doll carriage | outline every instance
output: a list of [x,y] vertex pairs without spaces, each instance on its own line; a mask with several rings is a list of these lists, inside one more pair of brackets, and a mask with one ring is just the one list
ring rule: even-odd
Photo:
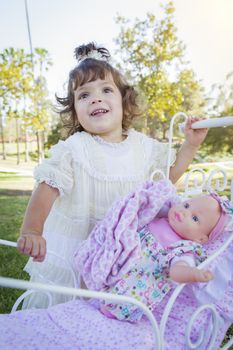
[[[27,348],[24,344],[28,339],[31,328],[36,319],[36,327],[42,329],[39,339],[39,348],[47,349],[43,342],[46,337],[56,338],[56,345],[47,347],[57,349],[128,349],[148,350],[189,349],[208,350],[221,348],[225,350],[233,348],[233,337],[226,344],[220,347],[225,334],[233,322],[233,258],[232,254],[233,242],[233,221],[229,220],[222,236],[217,241],[209,245],[207,249],[210,256],[200,267],[208,266],[214,273],[215,279],[207,284],[179,285],[166,296],[153,314],[144,304],[132,298],[76,288],[69,288],[48,284],[36,283],[5,278],[0,278],[0,285],[6,287],[28,289],[16,302],[12,308],[11,329],[18,323],[14,313],[23,299],[29,294],[40,291],[47,294],[50,303],[54,293],[62,293],[73,296],[74,300],[67,304],[64,314],[64,305],[53,307],[47,311],[31,311],[29,316],[21,313],[21,329],[22,335],[17,334],[17,340],[20,345],[19,349]],[[185,182],[185,190],[182,196],[191,196],[204,191],[210,187],[221,193],[230,184],[225,171],[221,169],[216,169],[208,175],[201,169],[194,168],[187,176]],[[136,325],[107,318],[98,311],[98,299],[103,299],[114,302],[131,302],[144,310],[145,317]],[[55,327],[42,327],[46,315],[60,329],[59,338]],[[178,115],[186,116],[181,112],[173,117],[170,128],[169,144],[171,149],[173,124]],[[79,285],[74,271],[70,267],[75,287]],[[6,334],[8,325],[6,319],[5,326],[2,322],[2,334]],[[92,302],[75,299],[78,297],[93,298]],[[233,200],[233,180],[230,181],[231,200]],[[2,244],[15,246],[15,243],[1,240]],[[38,344],[31,348],[37,349]],[[9,345],[8,349],[14,349]],[[221,184],[218,178],[221,177]]]

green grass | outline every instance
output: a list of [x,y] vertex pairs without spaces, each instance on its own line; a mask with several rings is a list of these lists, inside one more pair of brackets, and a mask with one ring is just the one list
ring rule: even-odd
[[[8,195],[7,190],[6,193],[0,196],[0,210],[1,214],[0,229],[0,238],[5,240],[16,241],[18,237],[20,227],[22,223],[22,219],[25,211],[29,196]],[[0,271],[0,275],[3,276],[24,279],[28,279],[28,276],[26,272],[23,272],[23,268],[25,265],[28,258],[25,256],[17,252],[16,248],[12,247],[0,246],[0,254],[1,258]],[[0,313],[6,313],[10,312],[13,305],[17,298],[22,294],[21,290],[12,289],[4,288],[0,288]]]
[[24,176],[18,175],[14,173],[11,174],[7,173],[3,172],[5,173],[0,173],[0,181],[6,182],[11,181],[25,181],[26,177]]
[[19,175],[16,173],[4,172],[0,172],[0,192],[1,194],[4,190],[8,190],[10,191],[15,190],[19,190],[24,191],[24,194],[29,193],[32,191],[34,184],[34,180],[31,176],[27,176]]

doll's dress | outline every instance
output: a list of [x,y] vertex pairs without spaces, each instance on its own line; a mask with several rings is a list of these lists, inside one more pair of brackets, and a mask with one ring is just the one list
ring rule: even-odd
[[[174,258],[176,262],[185,258],[193,258],[196,266],[206,259],[206,254],[205,250],[201,245],[191,241],[180,239],[167,247],[163,247],[159,241],[154,236],[147,224],[139,233],[141,244],[141,256],[133,267],[117,282],[113,288],[107,288],[107,291],[121,295],[133,297],[147,305],[152,312],[174,285],[174,283],[169,278],[169,268]],[[143,315],[143,311],[136,306],[131,304],[110,303],[103,301],[101,308],[102,312],[108,317],[133,322],[139,321]],[[158,227],[166,230],[169,235],[169,225],[166,219],[160,219]]]

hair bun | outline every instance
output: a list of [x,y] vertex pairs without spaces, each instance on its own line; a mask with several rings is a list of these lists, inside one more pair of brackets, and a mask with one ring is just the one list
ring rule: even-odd
[[80,62],[84,60],[84,59],[91,58],[103,60],[107,61],[110,57],[110,53],[109,52],[106,48],[102,47],[98,47],[94,42],[89,42],[91,43],[81,45],[74,49],[74,55],[78,62]]

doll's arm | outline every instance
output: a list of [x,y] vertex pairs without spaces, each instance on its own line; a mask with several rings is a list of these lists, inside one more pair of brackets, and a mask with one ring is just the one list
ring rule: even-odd
[[181,283],[205,282],[208,282],[213,279],[213,274],[209,271],[201,269],[197,269],[196,267],[192,267],[188,265],[185,261],[181,261],[174,263],[170,268],[170,278],[176,282]]

